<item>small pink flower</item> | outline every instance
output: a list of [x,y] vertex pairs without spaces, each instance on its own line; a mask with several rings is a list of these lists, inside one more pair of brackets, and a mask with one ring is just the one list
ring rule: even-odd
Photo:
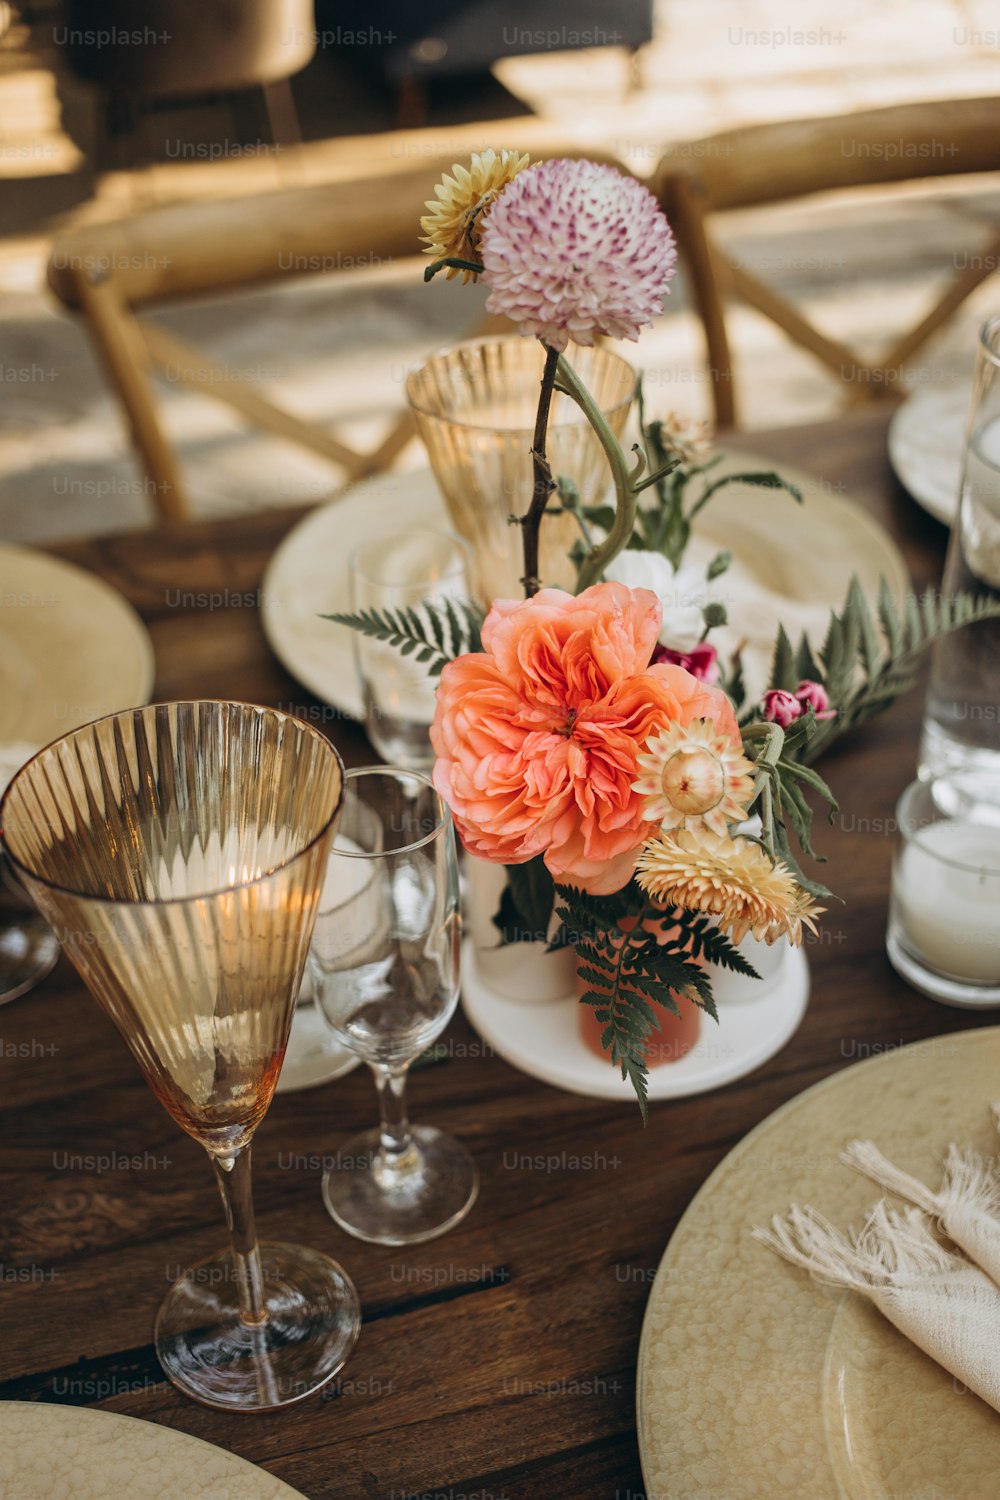
[[718,655],[716,647],[708,642],[701,642],[685,653],[659,644],[653,654],[653,663],[666,662],[681,666],[697,679],[709,685],[714,685],[719,680],[720,672],[717,659]]
[[820,683],[807,679],[800,682],[794,695],[805,711],[812,708],[818,720],[832,719],[836,717],[836,711],[831,709],[829,697],[826,690]]
[[785,690],[773,689],[765,693],[763,700],[763,716],[766,721],[776,723],[782,728],[786,728],[802,716],[806,709],[795,695]]
[[490,289],[487,311],[509,317],[523,333],[535,336],[562,352],[570,340],[590,346],[599,334],[636,341],[640,330],[659,312],[675,269],[676,249],[671,229],[655,198],[644,185],[610,167],[583,160],[551,159],[521,171],[494,202],[481,234],[482,279]]

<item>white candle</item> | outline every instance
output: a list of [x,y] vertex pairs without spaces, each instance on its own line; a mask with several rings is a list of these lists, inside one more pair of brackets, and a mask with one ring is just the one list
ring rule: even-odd
[[958,821],[943,821],[919,828],[899,857],[893,875],[893,892],[897,916],[912,949],[938,972],[975,984],[1000,984],[1000,836],[997,831]]

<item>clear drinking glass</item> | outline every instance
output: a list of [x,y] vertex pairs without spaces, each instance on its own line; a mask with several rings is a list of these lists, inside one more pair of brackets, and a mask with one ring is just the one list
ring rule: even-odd
[[[935,798],[944,807],[976,809],[982,819],[1000,824],[1000,622],[991,621],[963,628],[942,640],[936,648],[927,700],[920,757],[920,777],[935,782]],[[950,539],[942,586],[944,595],[965,592],[1000,600],[1000,314],[988,320],[981,330],[970,417],[966,440],[958,515]]]
[[[520,598],[523,593],[522,533],[508,518],[527,512],[535,486],[531,450],[545,352],[537,340],[514,335],[465,341],[433,356],[408,376],[405,392],[456,531],[470,543],[474,560],[471,580],[474,597],[486,607],[496,598]],[[584,506],[599,503],[610,486],[606,456],[589,422],[569,397],[557,393],[552,400],[547,450],[553,473],[574,480]],[[636,373],[626,361],[604,348],[573,347],[570,362],[620,438],[636,388]],[[576,571],[568,556],[580,533],[573,517],[552,511],[546,513],[540,532],[540,573],[545,584],[573,589]]]
[[458,1142],[434,1128],[408,1125],[405,1093],[408,1066],[442,1031],[455,1010],[459,991],[460,918],[455,838],[448,810],[426,777],[395,768],[372,767],[346,773],[344,812],[330,859],[309,962],[321,1006],[336,1035],[372,1067],[380,1102],[381,1126],[347,1142],[323,1178],[324,1202],[335,1221],[357,1238],[396,1246],[433,1238],[462,1219],[474,1202],[479,1182],[472,1158]]
[[[350,556],[348,568],[352,611],[413,611],[426,620],[425,604],[469,599],[469,550],[464,541],[446,532],[427,528],[402,531],[361,544]],[[365,728],[371,743],[387,762],[418,770],[429,770],[435,761],[427,732],[434,716],[435,682],[414,654],[404,656],[397,648],[353,632],[355,657],[365,709]]]
[[211,1406],[234,1410],[262,1410],[287,1404],[317,1390],[339,1369],[358,1335],[360,1310],[353,1284],[328,1256],[287,1243],[258,1246],[251,1198],[250,1142],[271,1101],[287,1041],[293,1002],[304,967],[329,850],[343,795],[343,766],[329,741],[300,720],[265,707],[213,701],[162,704],[118,714],[79,729],[45,748],[15,776],[0,805],[4,842],[18,876],[51,923],[79,973],[126,1040],[157,1099],[183,1129],[203,1145],[213,1163],[232,1240],[231,1248],[191,1268],[171,1286],[157,1317],[154,1342],[163,1368],[182,1391]]

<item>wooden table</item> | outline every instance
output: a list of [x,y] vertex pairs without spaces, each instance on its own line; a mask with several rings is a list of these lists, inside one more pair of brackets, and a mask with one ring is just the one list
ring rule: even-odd
[[[412,1115],[458,1134],[476,1155],[482,1179],[480,1199],[467,1221],[443,1239],[406,1251],[360,1245],[334,1227],[320,1202],[318,1159],[376,1118],[375,1096],[366,1069],[316,1090],[276,1098],[255,1143],[256,1204],[263,1238],[297,1238],[340,1257],[359,1287],[365,1327],[347,1368],[325,1396],[258,1418],[218,1414],[184,1399],[162,1377],[151,1342],[154,1313],[166,1286],[183,1268],[225,1241],[218,1198],[205,1157],[156,1104],[120,1038],[63,962],[42,989],[0,1011],[0,1397],[91,1404],[184,1429],[260,1464],[315,1500],[398,1500],[419,1495],[484,1500],[639,1500],[643,1490],[634,1422],[634,1376],[644,1304],[663,1247],[694,1193],[733,1145],[770,1112],[817,1080],[875,1052],[983,1021],[918,997],[894,976],[883,953],[893,806],[914,768],[922,697],[916,692],[823,764],[844,810],[837,825],[819,832],[830,882],[844,898],[809,949],[814,995],[802,1027],[780,1055],[747,1079],[707,1096],[657,1104],[644,1131],[635,1107],[590,1101],[540,1085],[490,1055],[459,1014],[448,1030],[454,1056],[412,1078]],[[372,758],[361,733],[305,696],[268,651],[255,605],[265,563],[298,513],[285,512],[77,542],[52,549],[106,578],[131,600],[150,627],[157,654],[157,697],[221,696],[292,707],[328,727],[349,764]],[[885,417],[876,410],[818,427],[740,438],[741,445],[803,468],[870,508],[900,540],[917,583],[938,579],[946,536],[893,483],[885,456]],[[591,1161],[585,1170],[521,1170],[514,1156],[563,1155]],[[116,1153],[140,1162],[99,1170],[93,1159]]]

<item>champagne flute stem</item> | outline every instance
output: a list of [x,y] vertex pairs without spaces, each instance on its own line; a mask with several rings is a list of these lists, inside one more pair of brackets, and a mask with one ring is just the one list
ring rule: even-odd
[[373,1064],[372,1068],[379,1100],[380,1116],[379,1134],[380,1140],[378,1159],[375,1169],[391,1181],[415,1166],[417,1154],[408,1119],[406,1096],[408,1068]]
[[251,1148],[248,1143],[227,1157],[212,1156],[213,1162],[231,1236],[237,1279],[241,1321],[250,1326],[263,1324],[267,1317],[264,1298],[263,1277],[256,1232],[251,1183]]

